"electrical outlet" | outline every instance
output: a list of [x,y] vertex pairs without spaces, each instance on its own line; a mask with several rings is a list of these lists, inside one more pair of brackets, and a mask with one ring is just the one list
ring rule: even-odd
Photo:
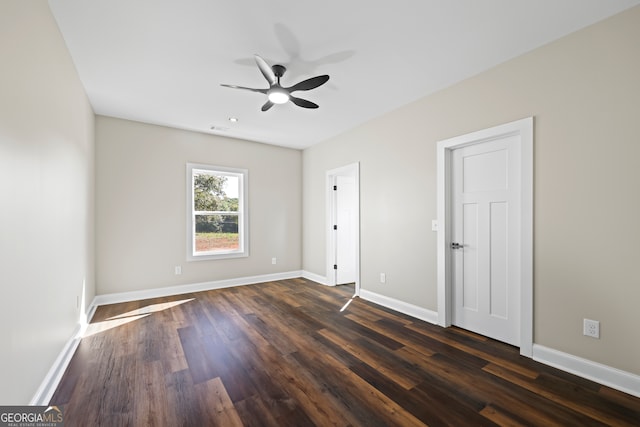
[[182,273],[181,266],[175,266],[175,275],[181,275]]
[[273,257],[271,261],[272,265],[276,265],[277,263],[277,258],[275,257]]
[[587,319],[583,319],[583,334],[586,336],[595,338],[599,338],[600,336],[600,326],[599,321]]
[[386,274],[384,273],[380,273],[380,283],[386,283]]

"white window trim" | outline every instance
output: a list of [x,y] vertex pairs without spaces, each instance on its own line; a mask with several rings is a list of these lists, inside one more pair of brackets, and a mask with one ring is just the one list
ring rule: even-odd
[[[225,167],[205,164],[191,163],[187,163],[186,172],[186,235],[187,239],[186,250],[186,257],[187,261],[202,261],[235,258],[248,257],[249,253],[249,226],[248,191],[248,170],[244,169]],[[195,226],[193,206],[193,169],[198,170],[204,170],[222,174],[228,173],[229,175],[238,176],[240,180],[240,185],[238,199],[239,204],[238,217],[238,228],[240,235],[240,249],[235,251],[229,251],[212,254],[212,253],[197,255],[195,253]]]

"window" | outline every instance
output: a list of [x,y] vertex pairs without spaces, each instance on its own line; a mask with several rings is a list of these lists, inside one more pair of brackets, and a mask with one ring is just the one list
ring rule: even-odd
[[248,256],[247,182],[248,171],[241,169],[236,169],[196,164],[187,164],[187,199],[188,207],[187,212],[188,260],[205,260]]

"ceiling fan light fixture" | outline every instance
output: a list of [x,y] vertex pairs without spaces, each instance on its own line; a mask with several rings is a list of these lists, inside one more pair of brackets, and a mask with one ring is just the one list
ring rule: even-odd
[[[319,106],[313,102],[290,95],[294,91],[307,91],[318,87],[326,83],[329,79],[329,75],[323,75],[310,78],[302,81],[290,87],[281,87],[280,80],[286,71],[286,68],[282,65],[275,65],[271,66],[257,54],[254,55],[258,68],[269,84],[269,89],[255,88],[226,84],[221,84],[221,86],[235,89],[239,89],[261,93],[267,95],[268,100],[260,109],[264,112],[270,110],[275,104],[284,104],[290,101],[297,106],[309,109],[317,109]],[[233,122],[231,117],[229,121]]]
[[280,87],[272,87],[268,92],[268,98],[272,103],[277,104],[283,104],[289,101],[290,97],[289,93],[284,89]]

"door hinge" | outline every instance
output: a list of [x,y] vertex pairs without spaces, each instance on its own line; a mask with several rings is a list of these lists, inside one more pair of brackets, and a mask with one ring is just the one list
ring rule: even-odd
[[337,270],[337,264],[334,264],[333,268],[335,269],[333,270]]
[[337,225],[333,225],[333,230],[337,230]]

